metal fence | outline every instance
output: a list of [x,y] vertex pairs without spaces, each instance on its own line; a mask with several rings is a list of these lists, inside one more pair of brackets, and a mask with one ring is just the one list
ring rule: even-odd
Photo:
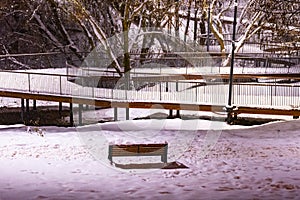
[[296,108],[300,107],[300,85],[290,84],[282,84],[274,83],[262,84],[258,83],[254,84],[248,83],[240,83],[234,85],[234,104],[239,105],[250,105],[264,107],[268,106],[271,107],[277,107]]
[[[2,72],[0,74],[0,89],[7,91],[20,91],[28,93],[36,93],[54,95],[65,95],[75,97],[81,97],[97,99],[106,99],[133,102],[154,102],[177,103],[202,104],[215,105],[226,105],[228,97],[228,83],[211,83],[203,81],[170,81],[151,83],[147,83],[143,88],[138,90],[132,86],[128,91],[122,88],[109,88],[85,87],[69,81],[67,75],[61,75],[21,72]],[[275,82],[271,83],[235,83],[233,86],[233,104],[240,106],[276,107],[280,107],[295,108],[300,107],[300,84],[286,84]]]

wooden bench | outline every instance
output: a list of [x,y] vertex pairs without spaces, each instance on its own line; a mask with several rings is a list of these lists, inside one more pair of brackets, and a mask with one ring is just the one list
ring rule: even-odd
[[112,157],[118,157],[137,156],[161,156],[161,160],[162,162],[167,163],[167,156],[168,146],[167,142],[162,144],[140,144],[120,145],[109,145],[109,153],[108,158],[111,162],[112,164]]

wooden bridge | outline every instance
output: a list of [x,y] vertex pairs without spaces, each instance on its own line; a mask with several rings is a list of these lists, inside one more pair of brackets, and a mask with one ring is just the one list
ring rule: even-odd
[[[64,73],[60,74],[56,74],[18,71],[0,71],[0,96],[4,97],[17,98],[22,99],[21,107],[23,111],[29,108],[29,99],[36,101],[38,100],[59,102],[60,109],[62,103],[70,103],[70,120],[73,121],[73,115],[72,110],[73,104],[79,104],[79,124],[82,124],[82,107],[84,104],[100,107],[123,108],[137,108],[152,109],[160,107],[169,110],[187,110],[198,111],[221,112],[227,113],[224,109],[226,105],[228,92],[228,74],[214,75],[186,74],[176,75],[174,79],[168,79],[163,77],[171,77],[166,75],[144,76],[132,76],[133,85],[130,89],[126,90],[117,86],[114,88],[101,88],[83,85],[78,82],[72,82],[68,79],[83,78],[87,76],[71,76]],[[300,79],[300,74],[280,74],[276,75],[268,74],[263,75],[247,74],[235,74],[234,79],[262,80],[259,82],[235,82],[233,86],[233,105],[235,105],[234,113],[239,114],[243,113],[256,114],[290,115],[296,118],[300,115],[300,84],[297,83]],[[138,90],[134,87],[137,82],[142,82],[146,86]],[[129,114],[125,116],[129,120]]]

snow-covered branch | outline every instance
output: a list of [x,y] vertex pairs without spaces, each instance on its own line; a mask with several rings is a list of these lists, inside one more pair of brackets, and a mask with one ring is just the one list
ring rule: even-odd
[[150,0],[146,0],[140,4],[137,8],[136,7],[132,13],[131,12],[130,19],[131,19],[139,14],[143,8],[149,1]]
[[107,52],[112,59],[115,64],[115,68],[117,72],[118,72],[120,76],[122,76],[121,69],[121,68],[118,61],[117,62],[117,58],[114,54],[111,48],[109,43],[108,42],[104,32],[102,29],[93,18],[94,17],[90,17],[90,19],[88,19],[88,21],[91,25],[93,29],[94,33],[97,37],[97,38],[105,48]]
[[[19,66],[24,69],[28,69],[32,68],[28,65],[21,62],[16,59],[17,58],[11,57],[10,56],[6,58],[11,61],[13,63]],[[10,54],[7,49],[5,45],[2,45],[6,55],[10,55]]]

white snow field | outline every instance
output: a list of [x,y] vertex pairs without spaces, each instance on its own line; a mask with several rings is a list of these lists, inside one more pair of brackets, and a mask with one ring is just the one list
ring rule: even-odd
[[[165,119],[162,124],[154,119],[150,120],[133,120],[125,122],[113,122],[83,127],[95,134],[94,141],[97,145],[97,134],[104,134],[109,135],[117,141],[123,133],[146,133],[156,135],[158,130],[162,133],[157,140],[153,137],[148,139],[159,142],[175,139],[180,145],[180,140],[184,140],[187,135],[192,135],[190,142],[185,150],[179,153],[176,161],[182,163],[189,168],[185,169],[126,170],[121,170],[111,165],[106,165],[103,161],[106,157],[99,158],[88,148],[89,143],[85,142],[85,138],[80,128],[38,127],[43,132],[44,138],[34,128],[21,125],[7,126],[1,126],[0,131],[0,199],[104,199],[217,199],[300,199],[300,125],[299,120],[281,121],[253,127],[229,126],[222,122],[213,122],[202,120],[189,120],[184,122],[180,119]],[[203,157],[205,137],[212,133],[211,129],[217,131],[220,136],[207,155]],[[177,150],[169,148],[169,155]],[[129,161],[135,159],[128,157]],[[119,140],[120,144],[125,141]]]
[[[264,125],[248,127],[242,126],[230,126],[222,122],[199,120],[164,119],[136,120],[113,122],[74,128],[48,127],[27,127],[23,125],[5,126],[0,126],[0,200],[13,199],[116,199],[192,199],[279,199],[300,199],[300,125],[299,120],[291,120],[291,117],[279,117],[284,121],[268,123]],[[155,143],[163,143],[168,141],[168,162],[176,161],[187,166],[187,169],[122,169],[110,164],[107,158],[108,150],[108,144]],[[121,164],[135,162],[146,163],[150,162],[156,163],[160,161],[159,157],[127,157],[113,160]],[[130,109],[130,118],[147,116],[155,111],[136,109]],[[20,106],[20,100],[14,99],[0,98],[0,105],[10,107]],[[113,109],[102,109],[90,114],[111,120]],[[124,120],[124,110],[119,109],[119,120]],[[38,105],[49,105],[54,103],[37,101]],[[85,119],[89,116],[84,114]]]

